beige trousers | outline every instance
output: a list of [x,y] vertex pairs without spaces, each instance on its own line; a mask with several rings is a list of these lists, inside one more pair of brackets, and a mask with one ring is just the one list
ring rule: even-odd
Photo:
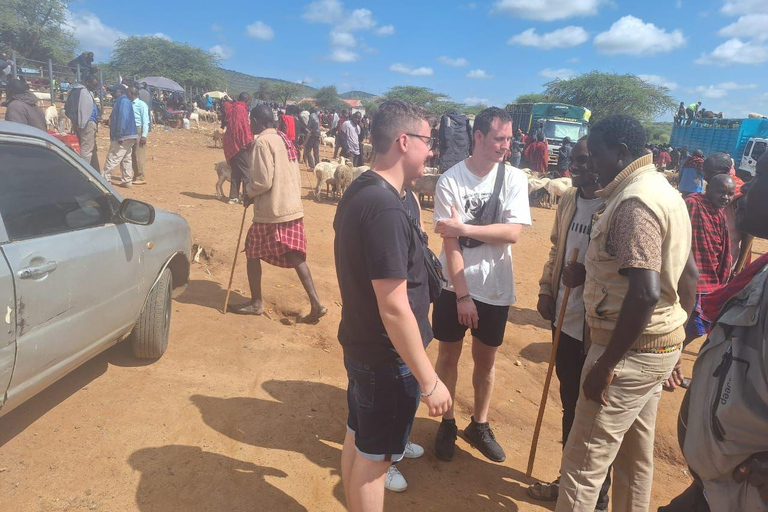
[[137,141],[132,150],[132,167],[134,174],[134,180],[146,180],[145,172],[146,152],[146,145],[140,145],[138,141]]
[[[586,399],[581,388],[573,426],[564,450],[556,512],[594,512],[600,489],[611,464],[613,464],[612,511],[617,512],[645,512],[649,511],[653,471],[653,451],[656,415],[662,389],[661,385],[669,376],[680,356],[680,349],[664,354],[638,353],[630,350],[616,367],[614,379],[606,394],[609,405],[605,406]],[[582,382],[595,363],[605,351],[605,347],[593,344],[589,350],[582,374]]]
[[97,123],[89,121],[84,128],[81,129],[75,125],[75,132],[77,136],[80,147],[80,154],[83,159],[90,164],[96,171],[100,171],[100,167],[96,142],[96,136],[98,129]]
[[121,181],[124,183],[129,183],[133,180],[132,157],[132,152],[133,146],[137,143],[137,139],[126,139],[122,141],[111,141],[102,175],[108,180],[112,178],[112,173],[117,166],[120,165],[121,171]]

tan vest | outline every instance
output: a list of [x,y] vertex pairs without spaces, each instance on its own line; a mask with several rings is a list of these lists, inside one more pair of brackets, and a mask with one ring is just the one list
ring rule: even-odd
[[591,240],[585,260],[587,275],[584,291],[584,300],[591,341],[600,345],[607,345],[615,328],[624,298],[628,290],[629,279],[619,274],[619,261],[607,251],[607,238],[615,210],[625,200],[638,199],[652,210],[660,222],[663,237],[660,299],[645,330],[633,347],[637,349],[662,348],[675,345],[684,340],[687,316],[680,303],[677,291],[678,283],[686,265],[691,249],[691,225],[686,206],[680,195],[655,168],[650,154],[636,160],[625,169],[604,189],[598,192],[598,196],[606,198],[606,205],[593,226]]

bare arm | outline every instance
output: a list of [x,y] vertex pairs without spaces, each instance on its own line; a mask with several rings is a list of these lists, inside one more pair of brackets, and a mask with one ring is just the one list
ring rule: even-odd
[[678,292],[680,303],[689,318],[695,305],[695,297],[699,275],[695,260],[692,252],[691,252],[683,272],[678,283]]
[[484,226],[465,224],[465,232],[464,236],[470,237],[483,242],[493,244],[511,243],[513,244],[518,242],[522,229],[522,224],[492,224]]

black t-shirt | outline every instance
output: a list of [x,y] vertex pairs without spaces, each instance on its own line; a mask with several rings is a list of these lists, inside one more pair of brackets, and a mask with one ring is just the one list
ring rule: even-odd
[[401,199],[395,189],[388,184],[386,188],[374,185],[364,186],[371,180],[385,180],[369,169],[352,183],[338,207],[334,223],[335,236],[334,245],[336,268],[343,306],[338,336],[346,356],[358,362],[376,367],[396,363],[401,361],[383,325],[371,280],[379,279],[406,279],[409,302],[417,321],[424,346],[428,345],[433,335],[428,316],[430,304],[429,297],[428,277],[421,240],[417,236],[406,211],[415,219],[419,219],[418,204],[410,191]]

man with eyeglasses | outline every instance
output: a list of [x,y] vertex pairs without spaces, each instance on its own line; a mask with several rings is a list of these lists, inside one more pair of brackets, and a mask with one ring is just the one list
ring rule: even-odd
[[[440,178],[436,186],[434,214],[435,231],[443,237],[443,250],[440,258],[448,285],[434,305],[432,322],[435,338],[441,342],[436,367],[438,374],[455,397],[459,360],[467,327],[471,329],[472,339],[474,406],[471,422],[464,432],[468,441],[490,460],[500,462],[505,460],[505,452],[496,440],[487,418],[494,381],[496,353],[503,340],[510,305],[516,303],[511,245],[519,240],[523,225],[531,225],[526,175],[520,170],[504,164],[512,136],[512,121],[510,115],[502,109],[491,107],[476,115],[473,129],[474,153],[449,169]],[[450,461],[454,457],[457,428],[453,407],[445,413],[436,437],[435,451],[438,458]],[[494,202],[498,205],[497,214],[485,225],[481,225],[484,209]],[[497,173],[504,171],[503,179],[497,184]],[[497,203],[492,199],[495,189],[499,190]]]

